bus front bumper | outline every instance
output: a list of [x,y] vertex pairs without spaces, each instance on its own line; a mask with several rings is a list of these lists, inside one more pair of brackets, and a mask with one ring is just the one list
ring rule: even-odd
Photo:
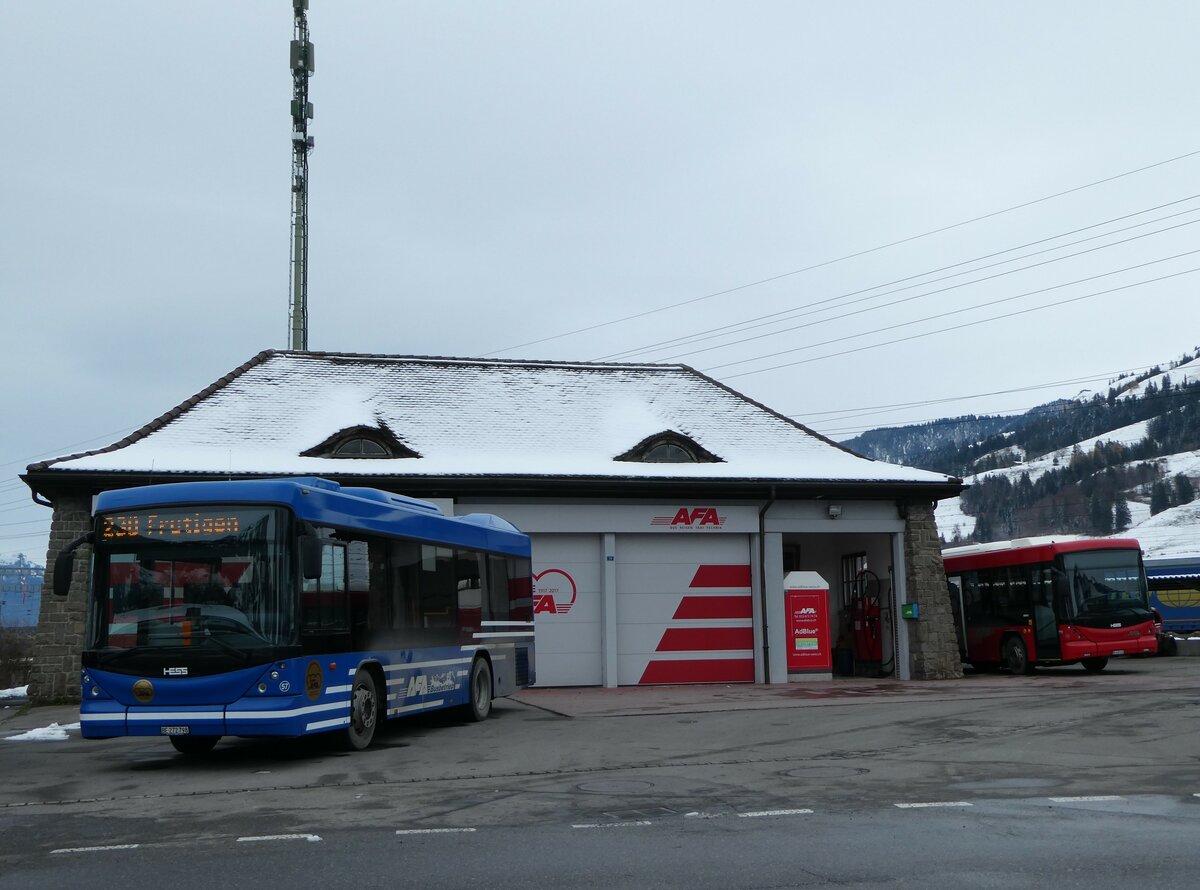
[[349,725],[349,699],[314,704],[305,696],[301,696],[240,701],[229,705],[155,706],[126,706],[114,700],[83,701],[80,708],[82,737],[96,739],[123,736],[153,736],[192,735],[196,736],[293,737]]

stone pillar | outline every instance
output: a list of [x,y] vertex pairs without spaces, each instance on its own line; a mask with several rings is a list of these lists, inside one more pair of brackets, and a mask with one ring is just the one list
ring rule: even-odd
[[70,543],[91,529],[90,501],[89,497],[61,497],[55,502],[51,526],[40,608],[28,694],[31,702],[35,704],[78,702],[80,697],[80,654],[82,650],[86,607],[86,591],[92,547],[85,545],[76,550],[70,592],[67,597],[59,597],[53,594],[53,568],[56,555]]
[[908,601],[918,605],[918,619],[911,622],[910,637],[911,675],[913,679],[949,679],[962,677],[962,669],[951,603],[946,579],[932,503],[910,503],[907,508],[906,527],[904,538],[906,577]]

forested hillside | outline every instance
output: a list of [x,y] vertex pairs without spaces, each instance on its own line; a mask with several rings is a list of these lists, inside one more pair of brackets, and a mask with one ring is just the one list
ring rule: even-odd
[[1200,469],[1200,364],[1198,351],[1138,376],[1112,381],[1106,393],[1045,404],[1018,416],[973,416],[950,418],[910,427],[873,430],[843,444],[871,457],[957,475],[971,484],[958,505],[964,520],[941,532],[948,541],[985,541],[1040,534],[1110,534],[1128,529],[1136,520],[1193,502]]

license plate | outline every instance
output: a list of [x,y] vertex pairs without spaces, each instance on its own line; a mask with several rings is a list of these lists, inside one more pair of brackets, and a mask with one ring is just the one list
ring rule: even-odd
[[1125,650],[1121,649],[1116,649],[1118,650],[1113,650],[1112,655],[1115,656],[1121,656],[1125,655]]
[[159,732],[163,735],[169,736],[188,735],[190,732],[190,727],[185,725],[183,726],[162,726]]

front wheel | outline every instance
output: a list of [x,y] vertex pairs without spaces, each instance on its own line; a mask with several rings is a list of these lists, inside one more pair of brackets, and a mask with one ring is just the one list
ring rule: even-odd
[[349,747],[355,750],[363,750],[371,744],[378,721],[378,697],[375,679],[369,670],[359,669],[355,676],[351,694],[350,707],[350,723],[345,732],[345,740]]
[[1010,636],[1004,640],[1002,648],[1002,660],[1005,667],[1011,672],[1016,675],[1032,673],[1033,666],[1029,659],[1026,648],[1022,640],[1016,636]]
[[1098,672],[1104,669],[1109,661],[1108,657],[1098,657],[1094,658],[1088,658],[1082,659],[1082,665],[1086,671],[1094,673]]
[[214,749],[220,738],[219,736],[194,736],[190,735],[178,736],[169,736],[172,745],[178,752],[187,756],[201,756],[209,753]]
[[489,716],[492,705],[492,674],[490,666],[485,658],[479,657],[473,662],[470,675],[469,688],[470,701],[464,710],[469,719],[477,722],[485,720]]

